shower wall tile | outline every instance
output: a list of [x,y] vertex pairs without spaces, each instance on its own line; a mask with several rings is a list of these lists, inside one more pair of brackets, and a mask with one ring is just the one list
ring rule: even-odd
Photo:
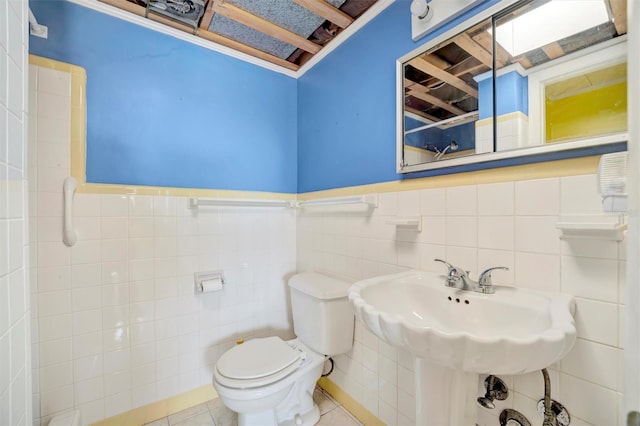
[[[566,406],[577,425],[620,424],[618,397],[623,381],[620,365],[623,323],[624,293],[625,243],[582,240],[578,244],[560,240],[556,224],[564,214],[593,214],[598,203],[594,175],[556,178],[411,191],[384,195],[385,200],[396,200],[395,210],[388,206],[369,215],[348,213],[300,214],[297,223],[297,262],[299,271],[324,269],[356,280],[377,275],[417,268],[442,274],[446,268],[432,259],[441,258],[470,271],[472,279],[489,266],[507,266],[509,271],[495,270],[493,277],[496,284],[567,293],[575,296],[578,343],[564,361],[549,367],[553,396]],[[415,413],[415,389],[412,358],[407,352],[392,349],[357,323],[354,350],[342,357],[330,379],[387,424],[412,424]],[[521,411],[534,423],[538,418],[536,402],[543,397],[543,379],[539,371],[524,375],[502,378],[508,382],[513,395],[503,404]],[[385,223],[399,212],[415,210],[415,200],[419,200],[422,231],[396,231]],[[480,408],[476,423],[488,426],[498,424],[497,414]]]

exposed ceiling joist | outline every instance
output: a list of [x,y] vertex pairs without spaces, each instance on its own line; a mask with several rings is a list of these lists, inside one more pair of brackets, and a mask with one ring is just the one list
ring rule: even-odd
[[323,0],[292,0],[297,4],[320,16],[342,28],[346,28],[353,23],[354,19],[344,12]]
[[626,10],[627,0],[609,0],[609,4],[613,15],[613,22],[617,32],[619,35],[627,33],[627,14]]
[[414,108],[407,106],[405,106],[405,111],[419,116],[424,118],[432,122],[437,122],[442,120],[443,119],[428,114],[424,112]]
[[444,109],[452,113],[457,115],[461,115],[467,112],[439,98],[428,93],[429,89],[408,79],[405,79],[405,87],[410,89],[406,94],[422,100],[440,108]]
[[439,57],[435,55],[429,54],[425,54],[421,57],[426,61],[441,69],[445,69],[450,67],[451,65],[450,63]]
[[[468,73],[472,75],[476,75],[482,72],[492,69],[481,63],[473,57],[468,57],[462,61],[445,69],[448,72],[458,77]],[[441,81],[437,79],[432,77],[421,83],[421,84],[429,89],[436,85],[441,83]]]
[[[517,57],[513,57],[498,43],[496,43],[496,64],[499,68],[516,62],[520,63],[523,68],[527,69],[531,67],[532,65],[528,58],[523,55]],[[475,42],[486,50],[492,49],[493,42],[490,34],[486,31],[482,31],[472,37]]]
[[291,70],[296,71],[300,68],[300,66],[286,60],[262,51],[234,40],[206,30],[198,29],[196,34],[202,38],[207,40],[227,47],[267,61]]
[[547,56],[551,59],[555,59],[565,55],[565,53],[563,49],[558,42],[554,42],[549,44],[542,47],[542,49]]
[[[294,71],[300,69],[298,65],[252,47],[236,41],[201,28],[196,30],[196,35],[202,38],[224,46],[247,54],[267,61]],[[103,3],[111,5],[143,17],[146,15],[146,9],[142,6],[137,5],[126,0],[101,0]],[[180,23],[172,19],[151,13],[147,16],[153,20],[168,26],[188,33],[193,34],[193,28],[188,25]]]
[[314,54],[320,51],[321,46],[311,41],[273,23],[228,3],[213,2],[213,11],[216,13],[236,21],[242,24],[268,35],[306,51]]
[[410,64],[421,71],[434,77],[472,96],[477,99],[478,97],[478,91],[474,88],[458,77],[434,65],[422,57],[417,57],[410,62]]
[[210,0],[206,8],[199,27],[204,30],[208,30],[214,17],[215,13],[213,9],[214,4],[220,1],[221,0]]
[[487,66],[491,68],[493,65],[493,59],[491,54],[491,50],[485,50],[485,48],[472,39],[467,33],[462,33],[456,37],[453,41],[461,48]]

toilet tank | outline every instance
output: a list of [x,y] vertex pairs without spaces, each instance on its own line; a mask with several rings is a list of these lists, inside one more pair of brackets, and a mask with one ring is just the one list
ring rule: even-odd
[[295,335],[308,347],[321,354],[331,356],[345,353],[351,350],[353,344],[354,322],[354,310],[347,297],[347,290],[353,283],[316,272],[305,272],[292,276],[289,281]]

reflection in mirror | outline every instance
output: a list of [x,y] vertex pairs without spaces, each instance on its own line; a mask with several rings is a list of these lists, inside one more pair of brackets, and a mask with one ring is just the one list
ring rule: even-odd
[[478,118],[479,95],[478,84],[473,77],[490,71],[492,66],[491,37],[485,30],[487,26],[491,27],[491,21],[486,21],[472,28],[412,59],[403,65],[404,81],[404,126],[405,164],[417,164],[467,155],[475,153],[475,123]]
[[504,2],[511,5],[502,11],[487,13],[483,19],[464,31],[451,30],[445,40],[441,37],[428,44],[424,52],[401,58],[403,98],[400,171],[408,172],[535,153],[550,152],[625,141],[627,113],[626,102],[626,29],[626,0],[528,0],[517,2]]

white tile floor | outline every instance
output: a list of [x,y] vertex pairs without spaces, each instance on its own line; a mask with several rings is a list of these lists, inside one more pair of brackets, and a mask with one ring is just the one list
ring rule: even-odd
[[[146,426],[237,426],[237,414],[225,407],[219,399],[209,401],[147,424]],[[321,417],[318,426],[362,426],[362,423],[358,421],[329,395],[320,388],[316,388],[314,392],[314,400],[320,409]]]

